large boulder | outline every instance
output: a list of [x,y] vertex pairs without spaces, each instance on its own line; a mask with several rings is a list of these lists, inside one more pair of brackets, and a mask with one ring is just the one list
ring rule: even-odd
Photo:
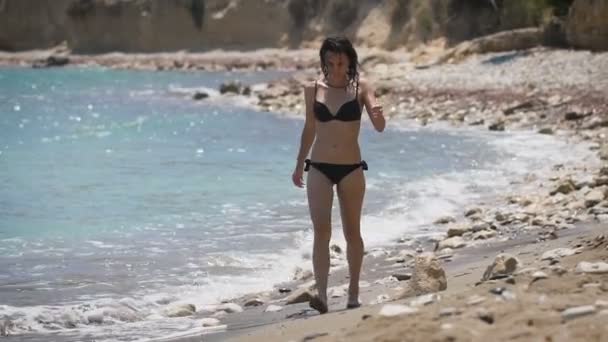
[[568,19],[566,25],[566,35],[568,42],[571,46],[598,51],[608,51],[608,2],[604,0],[574,0],[569,12]]

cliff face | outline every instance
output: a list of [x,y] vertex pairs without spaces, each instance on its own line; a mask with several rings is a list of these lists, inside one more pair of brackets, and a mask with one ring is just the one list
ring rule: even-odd
[[566,28],[567,41],[574,47],[583,48],[600,51],[608,51],[608,0],[575,0],[570,10],[569,16]]
[[[50,47],[66,41],[72,51],[82,53],[97,53],[115,51],[138,52],[174,51],[179,50],[202,51],[220,48],[244,50],[272,47],[297,47],[331,34],[344,34],[354,39],[358,45],[394,48],[401,46],[411,47],[434,38],[445,37],[450,44],[506,29],[540,25],[542,17],[542,0],[294,0],[25,0],[0,0],[0,49],[11,51]],[[568,26],[568,33],[574,45],[579,47],[600,46],[608,25],[606,18],[606,0],[576,0],[569,20],[576,22]],[[601,34],[587,34],[596,31],[598,26]]]

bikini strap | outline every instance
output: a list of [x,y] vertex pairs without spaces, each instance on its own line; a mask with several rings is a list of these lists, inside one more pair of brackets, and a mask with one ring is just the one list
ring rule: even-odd
[[358,99],[358,93],[359,81],[357,78],[356,89],[356,97],[354,98]]
[[310,159],[306,159],[305,162],[305,166],[304,171],[309,171],[311,163],[311,160]]
[[317,80],[315,80],[314,96],[313,99],[316,100],[317,98],[316,93],[317,95]]
[[360,164],[362,168],[362,170],[368,170],[368,166],[366,162],[363,159],[360,163]]

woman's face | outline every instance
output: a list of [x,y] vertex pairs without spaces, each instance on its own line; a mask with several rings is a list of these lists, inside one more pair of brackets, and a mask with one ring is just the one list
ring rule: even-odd
[[340,53],[327,52],[325,56],[325,64],[327,68],[328,76],[334,79],[340,79],[346,76],[348,71],[349,65],[349,60],[346,54]]

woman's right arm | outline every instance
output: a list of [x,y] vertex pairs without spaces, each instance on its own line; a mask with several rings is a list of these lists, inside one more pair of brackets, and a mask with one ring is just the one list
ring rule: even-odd
[[314,94],[314,86],[305,86],[304,92],[305,102],[305,123],[301,135],[299,152],[296,161],[296,166],[292,178],[293,184],[299,187],[304,187],[303,177],[304,167],[305,160],[315,139],[315,119],[313,110]]

